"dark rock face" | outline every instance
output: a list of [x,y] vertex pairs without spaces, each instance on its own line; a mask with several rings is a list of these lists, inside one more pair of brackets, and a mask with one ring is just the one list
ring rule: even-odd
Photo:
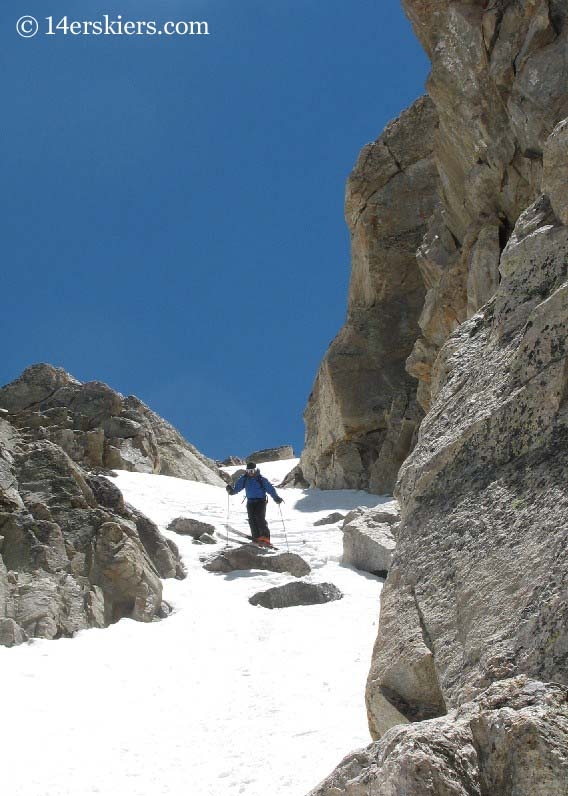
[[139,472],[155,473],[200,481],[216,485],[223,485],[214,463],[203,456],[168,423],[153,412],[135,396],[125,398],[101,382],[81,383],[61,369],[44,364],[28,367],[17,380],[0,389],[0,406],[7,410],[10,422],[25,434],[27,439],[46,439],[61,447],[74,461],[90,469],[122,469]]
[[263,549],[253,544],[245,544],[236,548],[226,549],[221,553],[215,554],[205,562],[204,568],[211,572],[228,573],[232,571],[258,569],[282,573],[286,572],[296,577],[302,577],[310,573],[310,567],[300,556],[294,553],[282,553]]
[[416,383],[405,371],[405,363],[419,334],[418,319],[424,303],[425,288],[416,260],[416,251],[426,231],[428,220],[437,204],[437,174],[432,152],[437,116],[430,99],[422,98],[390,125],[378,140],[364,148],[347,184],[346,215],[352,242],[352,267],[346,323],[326,354],[317,376],[305,413],[306,441],[300,462],[303,475],[310,485],[326,489],[346,488],[365,489],[378,493],[391,493],[399,467],[411,450],[422,413],[416,401]]
[[568,736],[568,690],[561,685],[540,683],[520,677],[496,683],[474,700],[444,718],[392,728],[382,740],[345,758],[332,775],[311,792],[310,796],[422,796],[502,796],[513,794],[517,796],[559,796],[565,792],[568,779],[568,760],[566,740]]
[[[150,520],[125,505],[121,494],[111,482],[101,476],[90,476],[57,445],[48,440],[29,441],[6,420],[0,418],[0,643],[10,646],[34,637],[53,638],[72,635],[78,630],[89,627],[103,627],[124,616],[148,622],[162,613],[162,589],[160,577],[184,577],[185,573],[175,546],[170,546]],[[49,379],[46,388],[54,384]]]
[[253,605],[258,605],[270,609],[277,609],[290,607],[323,604],[341,599],[344,595],[334,584],[328,583],[313,584],[302,581],[297,581],[254,594],[248,601]]

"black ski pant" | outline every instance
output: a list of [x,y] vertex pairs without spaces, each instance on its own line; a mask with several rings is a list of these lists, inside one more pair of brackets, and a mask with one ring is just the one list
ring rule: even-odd
[[270,532],[266,520],[266,515],[267,501],[264,499],[252,499],[247,501],[247,509],[248,521],[253,541],[259,537],[265,537],[270,539]]

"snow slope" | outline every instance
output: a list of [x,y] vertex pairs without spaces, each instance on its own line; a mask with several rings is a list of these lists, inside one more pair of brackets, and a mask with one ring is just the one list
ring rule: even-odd
[[[302,796],[328,773],[346,752],[369,742],[364,701],[364,688],[378,619],[380,580],[340,565],[341,535],[338,525],[314,528],[312,523],[333,511],[345,512],[359,505],[371,506],[388,501],[362,492],[284,489],[283,514],[289,548],[301,554],[312,567],[311,581],[333,581],[345,594],[344,600],[324,605],[272,611],[249,605],[248,599],[254,592],[289,581],[290,576],[262,572],[221,574],[205,573],[198,558],[223,547],[193,545],[190,539],[165,531],[179,546],[189,572],[186,581],[164,580],[164,597],[175,609],[167,620],[146,625],[125,619],[108,629],[83,631],[73,639],[34,642],[12,649],[0,648],[0,670],[2,674],[2,790],[11,796],[227,796]],[[221,535],[225,534],[228,499],[224,489],[168,477],[120,472],[115,480],[127,499],[163,527],[176,516],[190,516],[214,523]],[[286,540],[278,507],[270,501],[267,514],[274,542],[286,550]],[[230,499],[230,526],[247,532],[245,507],[238,495]],[[261,465],[262,472],[277,484],[296,461]]]

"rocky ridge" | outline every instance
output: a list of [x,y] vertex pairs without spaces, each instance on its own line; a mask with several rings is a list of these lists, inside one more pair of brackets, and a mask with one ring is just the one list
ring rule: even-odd
[[101,382],[81,383],[62,369],[45,364],[29,366],[19,378],[0,389],[0,408],[7,410],[10,422],[24,434],[27,439],[49,440],[62,448],[72,460],[90,469],[118,469],[161,474],[219,485],[223,484],[215,463],[202,455],[169,424],[134,396],[124,397]]

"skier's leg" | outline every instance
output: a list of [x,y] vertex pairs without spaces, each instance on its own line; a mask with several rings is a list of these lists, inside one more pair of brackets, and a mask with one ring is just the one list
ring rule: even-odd
[[247,501],[247,513],[249,526],[251,533],[252,539],[255,540],[259,534],[259,530],[257,529],[256,508],[256,503],[252,501]]
[[270,533],[266,519],[266,515],[267,505],[266,501],[262,501],[259,505],[259,509],[257,517],[257,527],[259,530],[259,535],[266,540],[270,541]]

